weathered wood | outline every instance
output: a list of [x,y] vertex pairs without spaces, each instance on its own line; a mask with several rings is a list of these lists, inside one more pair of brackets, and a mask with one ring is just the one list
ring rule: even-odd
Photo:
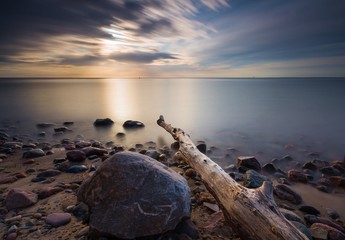
[[195,169],[201,177],[205,185],[211,194],[215,197],[223,212],[226,220],[233,229],[242,239],[251,240],[271,240],[276,239],[283,240],[292,239],[297,240],[304,239],[309,239],[290,223],[281,213],[273,198],[272,185],[270,182],[264,182],[260,188],[256,189],[249,189],[239,184],[224,171],[221,167],[199,151],[190,138],[183,130],[173,127],[165,122],[162,115],[157,121],[158,125],[163,128],[172,135],[174,139],[178,141],[180,145],[179,151],[185,158],[191,167]]

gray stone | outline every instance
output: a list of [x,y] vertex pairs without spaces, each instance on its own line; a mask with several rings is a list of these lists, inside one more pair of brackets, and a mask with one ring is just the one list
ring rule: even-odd
[[38,178],[42,178],[40,177],[44,178],[56,176],[61,174],[61,171],[53,169],[48,169],[50,170],[46,170],[42,172],[41,172],[38,174],[37,175]]
[[87,169],[87,166],[83,165],[73,165],[69,167],[66,171],[66,172],[71,173],[81,173],[87,171],[88,167]]
[[27,159],[30,158],[36,158],[40,157],[45,156],[45,152],[41,149],[32,149],[23,153],[23,158]]
[[207,147],[205,143],[201,143],[196,146],[201,153],[206,154]]
[[133,238],[158,234],[174,229],[183,217],[190,217],[190,201],[189,186],[184,178],[166,166],[155,160],[147,156],[132,152],[121,152],[114,155],[102,164],[92,176],[83,182],[78,193],[78,200],[87,204],[91,212],[89,224],[92,231],[121,238]]
[[341,217],[340,216],[335,210],[334,210],[330,208],[326,208],[326,211],[329,217],[335,220]]
[[291,221],[292,224],[301,232],[310,240],[314,239],[313,238],[310,230],[302,223],[295,221]]
[[245,171],[247,172],[243,174],[243,185],[248,188],[257,188],[261,186],[264,181],[271,181],[270,179],[264,176],[253,170],[248,170],[249,171]]
[[281,208],[280,211],[284,216],[284,217],[290,221],[293,221],[298,222],[302,224],[304,224],[304,222],[302,218],[301,218],[295,213],[294,212],[287,209],[285,209]]
[[304,206],[300,206],[299,209],[301,211],[305,213],[315,215],[319,215],[320,213],[320,211],[313,207],[308,205],[302,205]]

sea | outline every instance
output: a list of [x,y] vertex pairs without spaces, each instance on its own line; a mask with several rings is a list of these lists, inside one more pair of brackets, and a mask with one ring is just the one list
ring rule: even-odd
[[[177,78],[151,79],[147,78],[129,79],[57,79],[33,78],[9,79],[1,78],[0,83],[0,131],[4,131],[14,136],[24,136],[27,141],[36,142],[51,141],[57,143],[65,138],[75,139],[96,140],[129,146],[150,141],[156,142],[159,146],[170,145],[173,141],[171,136],[155,123],[161,114],[168,123],[187,132],[195,143],[204,141],[210,149],[209,153],[220,165],[224,166],[234,161],[235,155],[255,155],[261,162],[266,162],[289,155],[301,163],[313,157],[330,161],[343,159],[345,155],[345,78],[220,78]],[[42,129],[37,128],[37,123],[54,123],[57,128],[67,121],[72,121],[73,125],[68,126],[71,131],[61,135],[55,135],[54,128]],[[137,120],[145,123],[145,128],[128,131],[121,126],[127,120]],[[110,128],[95,128],[93,122],[98,118],[110,118],[116,123]],[[117,132],[124,132],[126,136],[123,140],[116,137]],[[39,135],[43,130],[47,134],[43,137]]]

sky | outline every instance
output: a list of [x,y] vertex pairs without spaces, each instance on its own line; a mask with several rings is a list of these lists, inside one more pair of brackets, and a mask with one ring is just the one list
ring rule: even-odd
[[339,0],[158,0],[2,0],[0,12],[0,77],[89,77],[114,78],[137,77],[296,77],[345,77],[345,1]]

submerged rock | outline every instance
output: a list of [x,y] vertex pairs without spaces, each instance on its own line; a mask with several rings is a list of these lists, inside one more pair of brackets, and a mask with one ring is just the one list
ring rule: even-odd
[[114,123],[114,121],[109,118],[104,118],[106,119],[96,119],[94,123],[94,126],[99,127],[103,127],[112,126]]
[[308,177],[302,172],[295,170],[289,170],[288,173],[288,179],[292,181],[297,182],[307,183],[308,181]]
[[261,165],[257,159],[253,156],[241,156],[237,158],[237,166],[246,169],[251,169],[256,171],[259,172],[261,171]]
[[181,219],[190,215],[190,201],[189,188],[185,179],[174,171],[157,161],[147,156],[141,154],[130,152],[121,152],[114,155],[106,161],[96,171],[93,175],[82,184],[78,193],[78,199],[88,205],[91,213],[89,222],[91,230],[102,235],[109,235],[121,238],[133,238],[158,234],[174,229],[181,220]]
[[139,121],[130,120],[128,120],[124,122],[123,127],[124,128],[132,129],[135,128],[142,128],[146,126],[141,122]]
[[248,188],[257,188],[261,186],[264,181],[271,181],[270,179],[264,176],[253,170],[249,170],[244,174],[243,175],[243,185]]

